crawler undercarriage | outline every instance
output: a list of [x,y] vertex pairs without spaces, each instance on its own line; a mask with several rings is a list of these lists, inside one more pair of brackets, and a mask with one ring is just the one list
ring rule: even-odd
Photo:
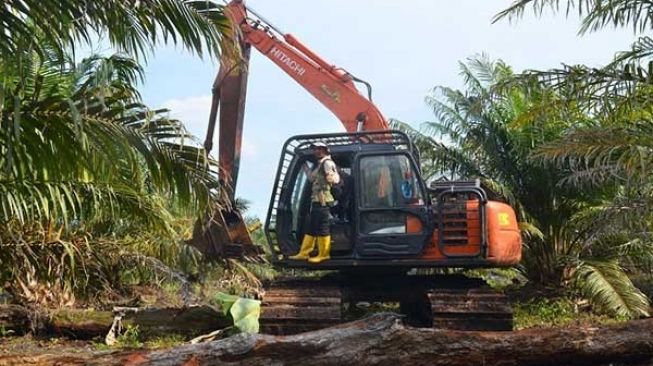
[[399,310],[405,317],[405,323],[411,326],[458,330],[512,330],[512,311],[507,297],[489,287],[482,280],[467,278],[461,275],[413,275],[341,273],[320,278],[303,278],[281,279],[269,284],[264,295],[260,320],[262,332],[270,334],[294,334],[306,331],[321,329],[338,324],[350,318],[348,310],[358,303],[393,303],[399,305]]

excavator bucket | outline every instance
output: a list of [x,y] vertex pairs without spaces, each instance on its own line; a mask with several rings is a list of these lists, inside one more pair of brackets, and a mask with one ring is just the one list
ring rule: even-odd
[[248,228],[241,214],[237,210],[224,209],[214,211],[213,216],[204,223],[200,221],[196,222],[193,232],[193,237],[187,243],[195,247],[206,257],[212,259],[217,259],[238,258],[255,260],[262,252],[258,246],[254,245],[251,239]]
[[[226,195],[231,204],[231,208],[220,209],[215,212],[203,222],[197,222],[194,229],[193,237],[188,243],[197,248],[206,256],[211,259],[234,258],[251,258],[261,253],[261,249],[253,244],[246,224],[241,213],[234,208],[235,196],[234,188],[238,177],[247,82],[250,53],[250,45],[240,42],[239,47],[235,47],[239,43],[225,42],[235,46],[225,49],[221,58],[219,71],[213,85],[212,92],[213,96],[206,139],[204,145],[208,154],[213,146],[213,137],[216,125],[216,121],[219,111],[219,155],[218,160],[220,167],[219,175]],[[231,41],[239,37],[235,34]]]

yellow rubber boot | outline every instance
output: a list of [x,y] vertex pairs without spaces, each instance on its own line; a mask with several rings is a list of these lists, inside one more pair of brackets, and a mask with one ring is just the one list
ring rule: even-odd
[[318,236],[317,238],[318,252],[318,256],[309,258],[308,261],[311,263],[320,263],[323,261],[330,259],[331,241],[331,236]]
[[303,239],[303,241],[299,252],[295,255],[289,257],[289,259],[298,260],[308,259],[315,246],[315,238],[311,235],[306,234]]

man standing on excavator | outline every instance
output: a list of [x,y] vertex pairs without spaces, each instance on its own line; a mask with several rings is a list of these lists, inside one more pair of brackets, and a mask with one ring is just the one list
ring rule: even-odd
[[[308,178],[312,185],[310,217],[310,225],[309,232],[304,236],[300,250],[295,256],[291,256],[290,259],[307,259],[311,263],[319,263],[330,258],[331,243],[330,228],[330,209],[333,205],[335,200],[331,191],[332,186],[339,183],[341,178],[338,173],[337,167],[334,161],[332,160],[328,146],[322,142],[316,142],[311,144],[316,162],[316,168],[308,173]],[[315,257],[309,257],[315,246],[316,241],[318,248],[318,255]]]

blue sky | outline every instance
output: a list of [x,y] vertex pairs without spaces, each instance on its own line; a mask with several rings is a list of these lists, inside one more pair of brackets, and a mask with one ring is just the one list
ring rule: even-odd
[[[386,117],[399,119],[417,125],[433,118],[423,100],[429,90],[438,85],[461,87],[457,62],[483,52],[493,58],[501,58],[518,71],[526,69],[544,69],[567,64],[581,63],[597,66],[608,62],[616,50],[626,50],[635,37],[629,30],[611,30],[577,37],[578,19],[548,15],[538,18],[530,15],[513,24],[507,21],[491,24],[492,17],[510,4],[512,0],[339,0],[274,0],[250,0],[246,3],[283,30],[296,36],[323,58],[372,83],[374,100]],[[344,131],[339,121],[299,86],[263,56],[253,50],[250,69],[241,166],[237,195],[252,201],[251,214],[265,217],[281,145],[291,135],[306,133]],[[202,61],[174,47],[159,49],[149,60],[146,70],[146,83],[142,88],[145,101],[149,106],[170,108],[172,116],[183,120],[191,132],[203,140],[210,106],[210,89],[217,70],[217,63],[210,60]]]

